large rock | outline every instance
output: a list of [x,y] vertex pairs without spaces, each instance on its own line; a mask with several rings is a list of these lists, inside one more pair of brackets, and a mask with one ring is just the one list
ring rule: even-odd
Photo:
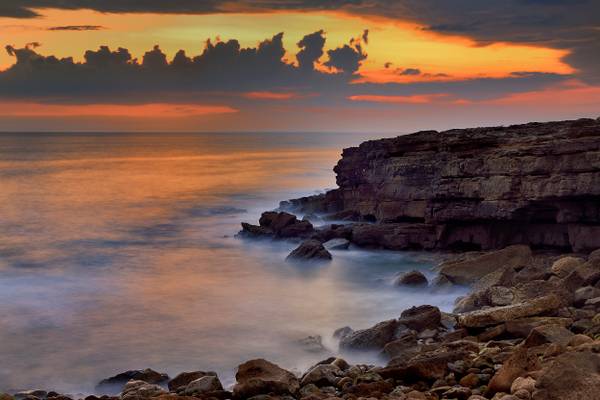
[[401,274],[395,281],[395,286],[427,286],[428,282],[427,278],[419,271],[414,270]]
[[262,214],[259,220],[259,225],[254,225],[244,222],[242,224],[242,230],[239,235],[250,237],[268,236],[278,238],[308,237],[315,232],[313,225],[308,220],[298,220],[295,215],[285,212],[281,212],[269,211]]
[[189,383],[193,381],[201,378],[208,375],[217,376],[216,372],[208,371],[210,372],[200,371],[195,371],[191,372],[183,372],[179,374],[174,378],[168,382],[168,387],[170,391],[176,391],[185,388]]
[[347,335],[341,339],[339,344],[340,350],[356,350],[360,351],[379,350],[383,349],[383,347],[394,339],[398,325],[398,320],[389,320],[387,321],[381,322],[370,328],[356,331]]
[[277,395],[286,395],[295,394],[299,388],[299,380],[290,372],[281,368],[277,365],[263,359],[254,359],[246,362],[240,365],[236,374],[236,384],[233,389],[233,396],[237,399],[246,399],[258,395],[274,394]]
[[545,368],[540,376],[537,380],[536,389],[532,397],[533,400],[600,400],[600,355],[591,351],[587,350],[585,351],[570,352],[560,355]]
[[166,391],[161,387],[159,385],[147,383],[147,382],[139,380],[132,380],[127,382],[123,389],[123,391],[120,396],[121,400],[142,400],[166,394]]
[[517,347],[506,361],[502,364],[501,368],[497,371],[488,384],[488,392],[492,394],[498,392],[509,392],[514,381],[519,377],[524,376],[527,372],[536,370],[540,368],[539,362],[536,356],[528,352],[526,348],[521,347]]
[[455,284],[472,284],[487,275],[498,270],[509,268],[515,269],[524,266],[531,261],[532,253],[528,246],[516,245],[504,249],[484,254],[480,256],[458,261],[449,261],[440,265],[439,272]]
[[445,132],[425,131],[393,138],[367,141],[356,147],[345,149],[336,167],[338,188],[316,197],[290,202],[310,212],[323,209],[382,224],[406,222],[428,225],[437,234],[420,239],[414,235],[407,241],[405,233],[383,228],[388,233],[366,235],[376,239],[368,241],[370,245],[377,245],[377,240],[403,248],[407,242],[425,247],[433,245],[438,248],[465,249],[495,249],[517,244],[579,251],[590,251],[600,248],[600,121],[592,119],[526,124],[513,126],[450,130]]
[[556,311],[562,304],[562,300],[556,295],[549,295],[543,297],[511,305],[498,307],[493,307],[465,313],[459,316],[458,319],[460,325],[467,328],[477,328],[495,325],[509,321],[521,318],[540,315],[547,313]]
[[192,381],[187,385],[183,391],[183,395],[194,396],[201,395],[212,392],[220,391],[224,390],[221,383],[217,376],[211,375],[207,375]]
[[549,343],[555,343],[561,346],[566,347],[574,335],[571,331],[559,325],[554,324],[534,328],[527,337],[523,344],[525,348],[543,345]]
[[304,241],[286,257],[287,260],[331,260],[332,256],[318,240],[310,239]]
[[428,329],[435,329],[439,327],[441,322],[441,312],[437,307],[428,305],[423,305],[416,307],[412,307],[402,312],[398,322],[408,328],[419,332]]
[[101,393],[115,394],[120,392],[127,382],[131,380],[138,381],[142,381],[151,384],[162,384],[168,381],[169,379],[168,375],[164,373],[160,373],[151,369],[147,369],[143,370],[132,370],[121,373],[109,378],[100,381],[96,387],[96,390]]

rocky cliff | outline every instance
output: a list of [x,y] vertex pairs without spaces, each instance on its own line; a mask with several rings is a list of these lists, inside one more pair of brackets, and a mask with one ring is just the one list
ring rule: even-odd
[[600,247],[600,120],[583,119],[579,120],[498,127],[451,130],[443,132],[425,131],[399,137],[363,142],[361,146],[345,149],[335,169],[339,188],[322,195],[293,200],[281,204],[306,213],[316,212],[327,213],[337,219],[353,219],[377,224],[359,228],[359,243],[361,229],[369,234],[368,245],[382,240],[392,243],[381,247],[398,248],[405,247],[479,249],[499,248],[512,244],[528,244],[534,247],[548,247],[576,251],[589,251]]

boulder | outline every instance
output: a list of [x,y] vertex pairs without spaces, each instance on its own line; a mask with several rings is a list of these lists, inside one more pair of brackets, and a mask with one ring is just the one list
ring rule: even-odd
[[511,385],[510,392],[511,394],[515,394],[516,392],[524,390],[531,393],[535,390],[536,380],[530,377],[517,377]]
[[592,286],[587,286],[579,288],[575,292],[573,298],[573,302],[576,307],[582,307],[586,302],[588,300],[600,297],[600,289]]
[[581,265],[586,261],[582,259],[583,258],[568,256],[557,259],[553,264],[551,268],[552,273],[560,278],[564,278],[577,268],[577,267]]
[[335,365],[329,364],[321,364],[313,367],[308,371],[304,375],[301,380],[300,385],[303,386],[310,384],[313,384],[319,387],[324,386],[335,386],[340,378],[343,374],[343,372],[340,368]]
[[170,391],[177,391],[184,388],[191,382],[198,379],[208,375],[217,376],[216,372],[208,371],[210,372],[198,371],[194,371],[192,372],[183,372],[179,374],[174,378],[168,382],[168,387]]
[[565,328],[571,325],[574,321],[570,318],[556,317],[528,317],[507,321],[505,324],[507,333],[513,336],[518,337],[526,338],[534,328],[541,326],[556,325]]
[[295,249],[287,256],[286,260],[331,260],[332,256],[319,241],[311,239],[304,241]]
[[495,307],[473,311],[459,315],[458,319],[461,326],[468,328],[478,328],[495,325],[520,318],[541,315],[547,313],[556,311],[561,305],[562,301],[557,295],[550,295],[507,306]]
[[564,347],[568,344],[574,335],[571,331],[559,325],[547,325],[534,328],[527,337],[523,344],[525,348],[538,346],[549,343],[554,343]]
[[337,238],[335,239],[331,239],[325,242],[323,245],[328,251],[335,250],[346,250],[349,248],[350,242],[349,240],[342,238]]
[[414,270],[409,272],[404,273],[395,280],[395,286],[427,286],[428,282],[427,278],[419,271]]
[[322,338],[319,334],[314,336],[309,336],[305,338],[299,340],[298,343],[305,351],[312,353],[321,353],[327,351],[322,342]]
[[152,384],[161,384],[165,383],[169,380],[169,376],[167,374],[158,372],[148,368],[144,370],[130,370],[100,381],[96,387],[96,391],[102,393],[115,394],[120,392],[128,381],[132,380],[137,381],[141,381]]
[[183,391],[183,395],[194,396],[201,395],[212,392],[224,390],[220,381],[217,376],[213,375],[207,375],[192,381],[187,385]]
[[263,359],[255,359],[246,362],[240,365],[236,374],[236,383],[233,389],[233,395],[235,399],[246,399],[254,396],[267,394],[284,395],[293,395],[299,390],[299,380],[290,372],[281,368],[275,364]]
[[413,307],[403,311],[398,322],[408,328],[419,332],[428,329],[435,329],[439,327],[441,322],[441,311],[436,307],[428,305],[421,305],[423,306]]
[[348,326],[344,326],[346,327],[339,328],[335,330],[333,334],[333,338],[337,339],[341,339],[349,335],[355,331],[350,327]]
[[342,338],[339,346],[341,350],[357,350],[361,351],[380,350],[388,343],[394,339],[399,323],[394,319],[392,320],[384,321],[377,324],[370,328],[356,331]]
[[510,357],[502,364],[501,368],[497,371],[488,384],[488,394],[493,394],[497,392],[509,392],[514,381],[519,377],[524,376],[527,372],[539,369],[539,362],[536,356],[528,353],[527,349],[519,346],[520,347],[515,348]]
[[532,396],[532,400],[600,400],[600,355],[589,350],[563,353],[542,370],[542,372],[536,382],[536,389]]
[[588,257],[588,261],[600,261],[600,249],[598,249],[591,252]]
[[406,360],[412,357],[420,350],[420,346],[418,345],[417,338],[412,331],[408,331],[399,337],[399,338],[388,343],[384,346],[383,351],[386,357],[390,359],[399,358]]
[[121,400],[141,400],[159,396],[167,393],[163,388],[158,385],[148,383],[144,381],[138,380],[132,380],[126,383],[120,396]]
[[519,245],[513,245],[500,250],[491,252],[465,260],[455,261],[449,261],[442,263],[439,267],[439,272],[455,284],[472,284],[487,275],[495,271],[506,268],[511,268],[516,269],[524,266],[531,262],[532,254],[529,246]]
[[269,211],[262,214],[259,220],[259,225],[254,225],[244,222],[242,224],[242,231],[239,233],[243,236],[255,237],[258,236],[268,236],[280,238],[308,237],[315,232],[313,225],[307,220],[298,220],[295,215],[285,212],[281,212]]

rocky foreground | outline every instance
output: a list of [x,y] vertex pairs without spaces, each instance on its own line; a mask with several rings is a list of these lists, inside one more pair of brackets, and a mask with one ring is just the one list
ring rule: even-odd
[[[530,400],[600,400],[600,250],[585,257],[535,254],[526,246],[512,246],[492,253],[467,253],[439,265],[439,278],[430,285],[417,271],[408,273],[398,279],[398,284],[435,287],[449,285],[454,280],[471,283],[474,289],[471,294],[457,301],[454,314],[443,313],[436,307],[424,305],[399,312],[398,318],[383,321],[370,328],[355,331],[346,326],[333,333],[339,340],[340,354],[347,352],[378,351],[387,362],[383,365],[350,365],[341,358],[332,357],[315,365],[301,375],[297,375],[263,359],[250,360],[238,367],[235,386],[224,388],[216,373],[208,371],[185,372],[171,379],[165,374],[150,370],[129,371],[100,382],[97,388],[98,396],[88,396],[85,400],[169,400],[224,399],[284,400],[389,399]],[[77,397],[38,390],[0,396],[0,400],[67,400]]]

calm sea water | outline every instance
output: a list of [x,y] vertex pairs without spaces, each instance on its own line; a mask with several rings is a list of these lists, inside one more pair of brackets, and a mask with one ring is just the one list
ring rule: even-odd
[[345,324],[358,329],[395,316],[409,306],[427,303],[450,309],[455,295],[395,288],[391,283],[397,273],[418,267],[429,273],[434,260],[423,254],[359,251],[335,252],[333,262],[319,267],[291,265],[283,261],[294,243],[247,242],[234,238],[241,220],[255,222],[262,211],[276,207],[279,200],[313,193],[336,185],[332,170],[342,147],[361,143],[365,136],[324,134],[0,134],[0,392],[36,388],[89,393],[99,380],[125,370],[150,367],[173,375],[184,370],[215,370],[230,384],[237,364],[254,357],[264,357],[291,369],[302,369],[329,354],[308,352],[297,341],[309,335],[321,335],[332,354],[337,349],[330,334]]

